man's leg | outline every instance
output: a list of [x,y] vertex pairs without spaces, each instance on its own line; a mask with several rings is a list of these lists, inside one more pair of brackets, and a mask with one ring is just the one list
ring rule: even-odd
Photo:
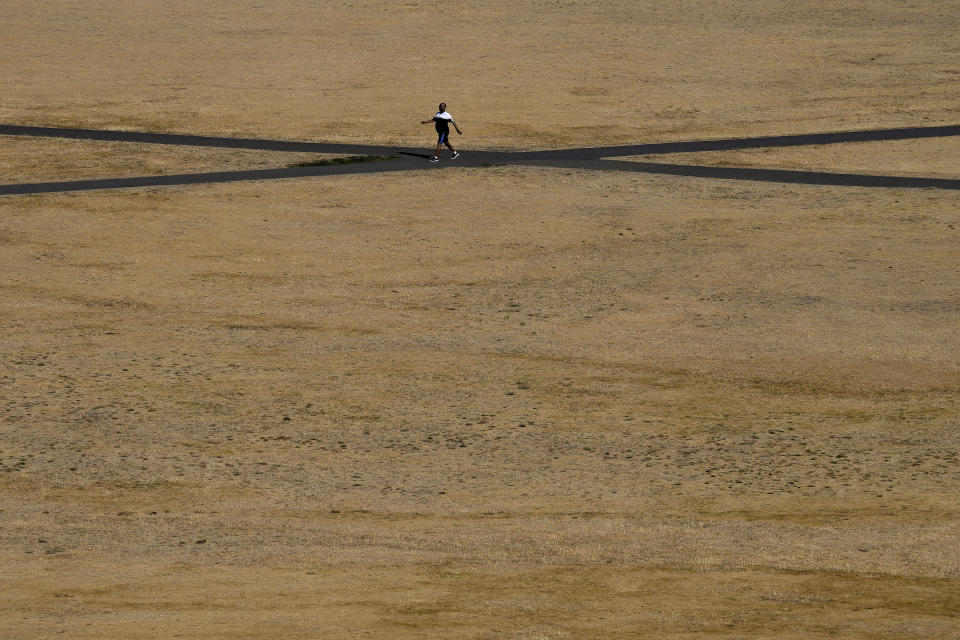
[[442,145],[445,140],[446,136],[441,133],[438,139],[434,156],[429,160],[433,161],[437,161],[439,158],[439,154],[442,148]]
[[449,148],[452,154],[452,155],[456,156],[457,152],[449,141],[448,137],[445,141],[445,145]]

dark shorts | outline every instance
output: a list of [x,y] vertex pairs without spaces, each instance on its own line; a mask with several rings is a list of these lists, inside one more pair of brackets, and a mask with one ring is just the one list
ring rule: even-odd
[[446,143],[449,134],[448,132],[438,133],[438,144]]

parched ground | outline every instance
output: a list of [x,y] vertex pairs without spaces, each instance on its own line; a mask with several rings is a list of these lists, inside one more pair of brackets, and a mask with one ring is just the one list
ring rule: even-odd
[[[960,473],[958,462],[960,253],[957,192],[800,186],[541,168],[493,167],[236,184],[0,198],[0,637],[183,637],[596,638],[952,638],[960,616]],[[464,147],[537,147],[957,123],[949,87],[960,65],[956,18],[949,4],[781,4],[748,13],[733,3],[622,6],[618,3],[489,3],[474,11],[424,3],[361,3],[336,9],[293,2],[262,6],[11,4],[0,17],[13,37],[0,42],[11,84],[0,100],[0,121],[373,142],[429,143],[429,129],[413,126],[443,97],[462,123]],[[0,138],[0,160],[10,182],[274,166],[302,160],[300,155]],[[653,161],[957,177],[958,140],[948,139],[646,158]]]
[[310,162],[333,157],[329,154],[303,153],[276,153],[245,150],[107,142],[99,142],[23,136],[9,136],[1,139],[0,174],[3,184],[11,184],[106,178],[132,177],[285,167],[297,163]]
[[816,171],[840,173],[956,179],[960,176],[956,161],[960,153],[960,137],[945,137],[899,141],[869,142],[850,144],[814,145],[807,147],[766,148],[715,152],[696,152],[649,155],[615,158],[621,160],[687,165]]
[[421,0],[326,3],[309,0],[151,3],[53,0],[43,3],[9,0],[3,13],[4,92],[0,104],[0,122],[91,127],[395,144],[430,143],[429,128],[417,126],[444,99],[474,146],[516,148],[811,132],[958,122],[956,87],[960,66],[960,16],[949,0],[910,5],[896,0],[815,2],[778,0],[759,5],[728,0],[686,0],[671,2],[596,0],[480,0],[466,4]]

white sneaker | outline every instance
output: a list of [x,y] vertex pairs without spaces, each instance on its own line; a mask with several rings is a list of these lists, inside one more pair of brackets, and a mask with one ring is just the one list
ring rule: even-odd
[[460,153],[458,152],[454,152],[452,159],[455,159],[459,157],[460,155]]
[[439,160],[440,159],[436,156],[429,158],[429,161],[432,162],[438,162]]

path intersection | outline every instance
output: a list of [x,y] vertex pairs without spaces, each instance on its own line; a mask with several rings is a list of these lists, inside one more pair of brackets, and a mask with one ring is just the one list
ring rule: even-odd
[[960,189],[960,179],[927,178],[753,168],[741,168],[626,161],[614,159],[618,157],[849,143],[906,140],[960,135],[960,125],[938,126],[724,139],[535,151],[467,151],[455,162],[427,163],[428,155],[418,148],[214,137],[154,133],[7,125],[0,125],[0,135],[42,137],[198,147],[211,147],[286,152],[334,154],[344,156],[386,156],[386,160],[342,164],[136,177],[19,184],[0,184],[0,195],[20,195],[110,189],[183,185],[419,170],[439,170],[454,166],[522,165],[672,175],[703,178],[837,186]]

